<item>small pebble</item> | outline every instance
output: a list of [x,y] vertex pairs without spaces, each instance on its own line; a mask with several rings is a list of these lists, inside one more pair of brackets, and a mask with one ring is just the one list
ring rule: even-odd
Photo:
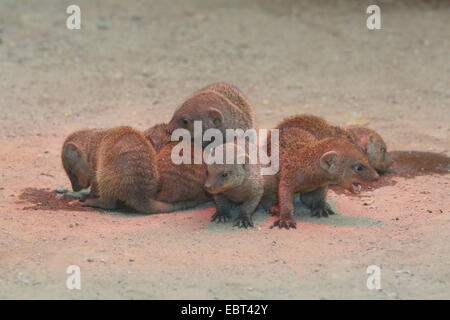
[[404,269],[399,269],[401,270],[396,270],[396,273],[401,273],[412,274],[410,270]]

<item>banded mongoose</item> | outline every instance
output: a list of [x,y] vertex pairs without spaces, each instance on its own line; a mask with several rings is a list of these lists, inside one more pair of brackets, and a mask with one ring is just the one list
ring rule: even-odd
[[[233,203],[240,204],[239,216],[234,220],[234,226],[242,227],[246,228],[253,225],[252,217],[254,212],[258,206],[264,193],[264,178],[261,174],[260,166],[256,160],[252,161],[246,151],[239,147],[234,143],[225,143],[211,150],[210,157],[217,157],[217,163],[211,163],[207,165],[207,178],[204,186],[206,190],[213,195],[216,206],[216,211],[210,221],[227,221],[230,217],[230,211]],[[231,151],[235,157],[227,161],[226,154]],[[222,156],[218,155],[220,147],[222,151]]]
[[106,209],[115,209],[120,201],[141,213],[170,212],[196,206],[196,201],[182,201],[174,203],[163,202],[156,200],[160,178],[156,163],[156,153],[153,147],[143,134],[129,127],[118,127],[113,129],[103,130],[85,130],[74,132],[65,140],[62,150],[62,160],[63,166],[71,181],[73,190],[78,191],[85,188],[91,187],[90,196],[83,205]]
[[[319,140],[330,137],[341,138],[358,145],[366,155],[371,166],[380,173],[386,171],[393,163],[388,154],[386,144],[382,138],[378,133],[371,129],[359,126],[351,126],[344,128],[334,125],[319,117],[307,114],[303,114],[290,117],[282,121],[276,128],[298,127],[311,133],[315,138]],[[318,216],[327,216],[335,212],[329,207],[325,200],[328,189],[329,188],[325,187],[308,194],[301,195],[301,201],[310,208],[315,207],[313,211],[313,215]],[[323,203],[319,207],[315,203]]]
[[367,156],[371,166],[380,173],[384,172],[386,170],[392,165],[392,161],[387,153],[387,148],[386,144],[382,138],[378,133],[371,129],[359,126],[351,126],[344,128],[334,125],[319,117],[307,114],[295,115],[284,120],[275,128],[279,129],[289,127],[297,127],[309,132],[317,139],[320,140],[331,137],[341,138],[356,144],[360,147]]
[[[361,183],[378,179],[378,174],[371,166],[364,153],[355,144],[340,138],[326,138],[318,141],[314,139],[309,132],[299,128],[291,128],[280,133],[280,165],[278,195],[280,211],[279,218],[275,221],[274,226],[284,227],[288,229],[297,227],[293,217],[294,207],[294,193],[307,194],[325,188],[330,184],[338,184],[354,193],[359,193],[361,189]],[[321,211],[326,203],[324,196],[314,203],[312,209]]]
[[226,129],[241,129],[245,131],[254,127],[254,119],[255,117],[253,109],[245,97],[240,90],[230,85],[223,83],[216,83],[198,91],[184,102],[175,112],[172,118],[168,124],[169,132],[172,133],[175,129],[182,128],[187,129],[190,133],[193,140],[194,138],[194,121],[202,121],[202,134],[208,129],[214,128],[220,130],[225,138],[226,136]]

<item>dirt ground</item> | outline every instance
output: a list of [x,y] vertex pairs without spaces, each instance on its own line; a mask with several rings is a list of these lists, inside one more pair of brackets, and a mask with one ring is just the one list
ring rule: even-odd
[[[35,1],[1,0],[0,11],[0,298],[100,299],[359,299],[450,299],[450,180],[448,158],[450,151],[450,4],[446,1],[373,1],[381,6],[382,30],[366,29],[366,9],[370,2],[360,1],[217,1]],[[440,173],[420,169],[413,175],[385,175],[382,184],[367,188],[359,197],[334,189],[327,196],[340,214],[329,218],[313,219],[297,205],[297,230],[268,229],[274,219],[263,212],[255,213],[256,228],[244,230],[209,222],[214,209],[212,203],[174,214],[140,215],[97,211],[80,207],[76,201],[58,200],[54,191],[58,187],[71,188],[60,161],[60,149],[65,137],[76,129],[130,125],[140,130],[170,118],[173,110],[196,90],[219,80],[236,85],[246,94],[256,110],[258,128],[271,128],[286,116],[298,113],[313,113],[341,125],[358,122],[377,130],[385,139],[390,150],[441,153]],[[66,29],[66,6],[75,3],[81,7],[82,30]],[[381,290],[368,290],[366,268],[372,264],[381,267]],[[78,265],[81,269],[81,290],[67,290],[67,266]]]

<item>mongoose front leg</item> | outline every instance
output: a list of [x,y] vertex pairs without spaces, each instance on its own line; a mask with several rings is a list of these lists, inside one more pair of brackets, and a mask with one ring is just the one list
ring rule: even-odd
[[230,212],[232,205],[232,203],[228,198],[221,194],[219,194],[214,196],[214,200],[216,204],[216,211],[213,215],[210,221],[225,222],[231,218]]
[[95,179],[91,182],[90,191],[90,192],[86,194],[82,194],[79,200],[80,202],[84,202],[88,199],[93,198],[97,198],[99,197],[98,192],[98,185]]
[[326,200],[326,195],[329,187],[322,187],[312,192],[305,194],[301,195],[301,200],[305,205],[311,209],[311,216],[324,217],[328,217],[328,215],[336,214],[333,210],[329,205]]
[[108,210],[112,210],[116,208],[116,200],[112,199],[98,198],[89,198],[83,203],[83,207],[90,207],[104,209]]
[[296,222],[293,216],[294,210],[294,190],[288,186],[286,186],[286,182],[281,181],[279,187],[279,197],[280,215],[278,219],[274,222],[273,226],[279,226],[279,228],[285,228],[287,229],[292,228],[296,228]]
[[244,227],[245,228],[250,227],[248,226],[254,227],[254,225],[252,219],[253,214],[257,207],[260,201],[262,194],[258,195],[260,196],[253,197],[249,200],[241,204],[240,209],[239,215],[234,221],[233,226],[237,226],[240,228]]
[[156,200],[152,199],[146,204],[141,203],[137,201],[133,201],[133,206],[138,212],[146,214],[157,213],[164,213],[173,212],[190,208],[194,207],[199,204],[197,201],[193,200],[180,201],[171,203]]

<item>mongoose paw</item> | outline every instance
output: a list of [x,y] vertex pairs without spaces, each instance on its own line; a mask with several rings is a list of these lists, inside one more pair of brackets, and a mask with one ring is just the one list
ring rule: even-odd
[[238,216],[234,221],[233,226],[238,226],[236,227],[243,228],[254,227],[253,222],[251,217],[243,216]]
[[271,216],[274,216],[279,217],[280,215],[280,209],[279,205],[275,205],[271,208],[270,212]]
[[84,202],[89,199],[93,198],[97,198],[97,197],[89,193],[85,193],[81,194],[79,201],[82,202]]
[[273,225],[272,228],[278,226],[280,229],[285,228],[287,229],[292,228],[296,229],[296,221],[292,218],[280,218],[276,220]]
[[99,207],[97,203],[96,199],[90,198],[84,198],[82,202],[83,202],[82,206],[85,207],[95,207],[93,208]]
[[225,213],[223,212],[216,211],[212,217],[211,220],[211,222],[215,221],[218,222],[224,222],[224,223],[228,221],[231,217],[230,213],[228,212]]
[[324,203],[324,204],[312,209],[312,211],[311,216],[314,217],[315,216],[319,218],[322,217],[327,217],[330,215],[332,215],[336,213],[331,209],[327,203]]
[[112,203],[108,203],[100,201],[98,198],[89,198],[84,201],[82,205],[84,207],[100,208],[101,209],[111,210],[115,209],[115,205]]

